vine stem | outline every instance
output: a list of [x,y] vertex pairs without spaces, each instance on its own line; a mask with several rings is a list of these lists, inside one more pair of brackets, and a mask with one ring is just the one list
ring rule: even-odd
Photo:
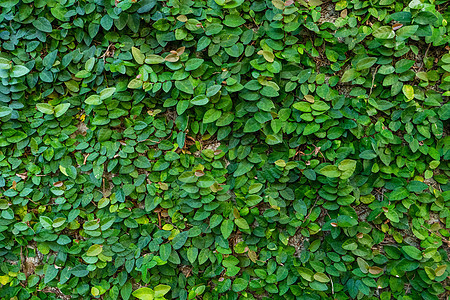
[[370,98],[370,97],[372,93],[372,89],[373,91],[375,77],[380,66],[378,65],[375,70],[372,77],[372,81],[370,90],[368,98]]

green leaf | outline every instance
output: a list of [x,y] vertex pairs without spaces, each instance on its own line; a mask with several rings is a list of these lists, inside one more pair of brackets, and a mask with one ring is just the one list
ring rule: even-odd
[[87,78],[91,76],[91,73],[87,70],[81,70],[75,74],[75,77],[80,78]]
[[356,162],[355,160],[345,159],[339,163],[338,168],[339,170],[344,171],[350,171],[348,170],[354,171],[356,168]]
[[401,249],[410,257],[416,260],[421,260],[422,258],[422,253],[420,250],[413,246],[403,246]]
[[413,66],[415,62],[414,60],[403,59],[399,61],[395,64],[395,69],[396,73],[402,73],[408,70]]
[[156,299],[160,298],[167,294],[170,290],[172,288],[168,285],[160,284],[154,288],[155,296]]
[[234,224],[232,220],[226,219],[222,222],[220,229],[222,234],[225,239],[229,239],[228,238],[231,234],[233,230],[234,226]]
[[172,246],[174,250],[178,250],[179,249],[186,243],[189,233],[188,231],[184,231],[182,232],[181,232],[174,237],[172,241]]
[[389,199],[393,201],[401,200],[406,198],[410,195],[407,189],[403,187],[399,187],[392,191],[389,195]]
[[357,62],[356,66],[356,70],[358,71],[369,68],[375,64],[377,60],[377,58],[375,57],[365,57]]
[[313,275],[314,279],[322,283],[326,283],[330,281],[329,277],[326,274],[319,272]]
[[12,65],[11,67],[11,61],[7,59],[3,58],[0,57],[0,70],[6,70],[11,69]]
[[127,87],[131,89],[140,89],[142,87],[143,83],[143,81],[139,79],[132,79],[129,83]]
[[450,103],[445,103],[447,104],[442,105],[438,111],[438,113],[440,117],[442,120],[446,120],[450,118]]
[[194,105],[200,106],[205,105],[209,102],[209,99],[204,95],[199,95],[190,100],[190,103]]
[[369,160],[373,159],[377,157],[377,154],[372,150],[366,150],[362,152],[359,155],[360,158]]
[[242,161],[238,166],[238,167],[234,173],[233,176],[236,177],[243,175],[249,172],[254,166],[253,164],[248,162],[249,161]]
[[346,159],[339,163],[338,168],[342,172],[340,176],[341,179],[346,179],[350,178],[353,174],[356,168],[356,161],[354,160]]
[[65,114],[70,107],[70,103],[63,103],[58,105],[54,108],[55,116],[57,118]]
[[253,132],[255,132],[261,129],[261,124],[254,118],[249,118],[246,123],[244,127],[244,132],[248,133]]
[[113,19],[109,16],[110,15],[104,14],[100,21],[100,25],[107,31],[111,29],[113,25]]
[[205,113],[203,117],[203,123],[211,123],[216,121],[221,117],[222,113],[222,111],[212,108],[205,112]]
[[53,222],[49,217],[45,216],[40,216],[39,219],[40,224],[46,229],[50,229],[54,227],[52,227]]
[[314,123],[311,123],[307,124],[302,134],[306,136],[312,134],[320,130],[320,124]]
[[45,114],[52,114],[54,113],[54,109],[53,106],[47,103],[40,103],[36,104],[37,109],[41,112]]
[[184,79],[186,80],[179,81],[175,81],[175,87],[181,91],[189,94],[193,94],[194,92],[194,88],[191,81],[188,79]]
[[165,61],[163,57],[158,55],[152,54],[150,54],[146,56],[145,61],[146,64],[159,64],[164,62]]
[[50,22],[46,18],[42,17],[38,17],[37,19],[32,22],[33,26],[40,31],[47,33],[51,33],[52,31],[52,26]]
[[244,218],[238,218],[234,220],[235,224],[241,229],[248,230],[246,229],[250,229],[250,228],[247,222]]
[[98,105],[102,104],[102,101],[100,96],[98,95],[92,95],[88,97],[85,101],[86,104],[94,105]]
[[418,25],[412,25],[408,26],[404,26],[398,30],[396,31],[397,39],[400,40],[405,40],[414,35],[419,27]]
[[100,100],[104,100],[109,98],[114,95],[114,94],[116,90],[117,89],[113,87],[111,88],[107,88],[103,89],[100,93]]
[[0,106],[0,118],[3,117],[10,115],[13,110],[9,107],[4,106]]
[[46,265],[45,271],[44,282],[46,284],[53,280],[57,276],[58,272],[58,269],[53,265]]
[[297,102],[292,105],[294,109],[296,109],[303,112],[310,112],[312,111],[311,106],[311,104],[307,102]]
[[241,16],[240,16],[236,14],[229,14],[225,16],[225,21],[224,19],[223,24],[229,27],[238,27],[246,22],[245,21]]
[[209,37],[203,36],[198,40],[197,45],[197,51],[201,51],[208,47],[211,43],[211,39]]
[[419,181],[412,180],[407,186],[407,190],[410,192],[418,193],[423,191],[427,189],[428,189],[428,185],[426,183]]
[[206,96],[208,97],[211,97],[215,95],[220,91],[222,86],[220,85],[215,85],[208,87],[208,88],[206,92]]
[[202,65],[204,61],[204,59],[196,58],[191,58],[193,59],[189,59],[186,63],[185,68],[186,71],[191,71],[196,69]]
[[344,215],[340,215],[336,220],[337,225],[340,227],[346,228],[351,227],[358,225],[358,220],[350,216]]
[[96,58],[92,57],[88,59],[85,64],[85,69],[90,72],[91,72],[95,64],[95,59]]
[[145,56],[146,55],[142,54],[141,50],[135,47],[132,47],[131,49],[133,57],[138,64],[143,64],[144,62]]
[[307,268],[303,267],[298,267],[297,270],[301,277],[306,280],[311,282],[312,281],[313,281],[314,272],[311,270]]
[[322,101],[318,100],[320,101],[315,101],[311,106],[312,109],[316,111],[326,111],[330,109],[330,107],[326,102]]
[[192,247],[190,247],[187,251],[187,257],[190,263],[192,264],[196,261],[198,254],[198,248]]
[[333,165],[329,165],[324,167],[318,171],[323,175],[327,177],[334,178],[339,177],[341,173],[338,168],[337,166]]
[[134,291],[132,294],[135,297],[142,300],[151,300],[155,299],[155,291],[151,289],[146,287],[142,287]]
[[21,77],[29,73],[30,71],[27,67],[20,65],[16,65],[11,68],[11,77],[16,78]]
[[245,278],[236,278],[233,282],[232,286],[232,290],[235,292],[239,292],[242,291],[247,288],[249,281],[244,279]]
[[79,278],[87,276],[89,273],[88,269],[87,271],[85,265],[78,265],[71,269],[71,274],[75,276],[75,277],[79,277]]
[[360,74],[354,69],[349,69],[345,71],[341,78],[341,82],[343,82],[343,83],[351,81],[357,78]]
[[372,33],[375,38],[382,39],[390,39],[395,37],[395,33],[392,28],[391,26],[381,26]]

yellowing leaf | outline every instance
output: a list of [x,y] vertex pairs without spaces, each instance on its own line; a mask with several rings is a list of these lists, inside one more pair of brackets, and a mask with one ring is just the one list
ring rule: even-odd
[[101,245],[95,244],[91,246],[86,253],[87,256],[96,256],[101,253],[103,249]]
[[381,273],[383,270],[382,268],[375,266],[370,266],[368,270],[370,274],[376,275]]
[[435,273],[437,277],[438,277],[444,274],[445,271],[447,267],[446,265],[442,265],[438,266],[435,270]]
[[271,62],[275,61],[274,60],[274,54],[272,52],[265,50],[262,50],[258,51],[259,56],[260,55],[264,55],[262,56],[264,57],[266,61]]
[[314,103],[315,99],[314,101],[314,96],[310,95],[305,95],[304,97],[306,101],[311,102],[309,103]]
[[10,277],[7,275],[2,275],[4,276],[0,276],[0,282],[2,285],[6,285],[10,280]]
[[135,48],[137,47],[133,47],[131,48],[133,57],[138,64],[142,64],[144,63],[145,55],[139,50],[141,49]]
[[172,224],[165,224],[162,228],[163,230],[168,231],[172,230],[174,228]]
[[414,88],[410,85],[403,85],[402,89],[403,93],[406,97],[408,100],[409,101],[413,99],[414,99]]

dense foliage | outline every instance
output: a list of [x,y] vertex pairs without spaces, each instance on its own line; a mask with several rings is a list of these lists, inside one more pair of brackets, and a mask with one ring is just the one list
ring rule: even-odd
[[0,5],[0,299],[314,299],[440,299],[448,288],[450,241],[450,139],[448,135],[450,112],[449,2],[444,0],[381,0],[365,1],[275,0],[255,1],[233,0],[1,0]]

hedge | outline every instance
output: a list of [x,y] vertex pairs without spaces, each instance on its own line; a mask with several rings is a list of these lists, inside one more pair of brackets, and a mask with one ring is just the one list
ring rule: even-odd
[[443,299],[449,294],[450,198],[450,140],[449,134],[450,103],[449,1],[442,0],[330,0],[168,0],[1,0],[0,19],[0,299],[8,299],[276,299]]

